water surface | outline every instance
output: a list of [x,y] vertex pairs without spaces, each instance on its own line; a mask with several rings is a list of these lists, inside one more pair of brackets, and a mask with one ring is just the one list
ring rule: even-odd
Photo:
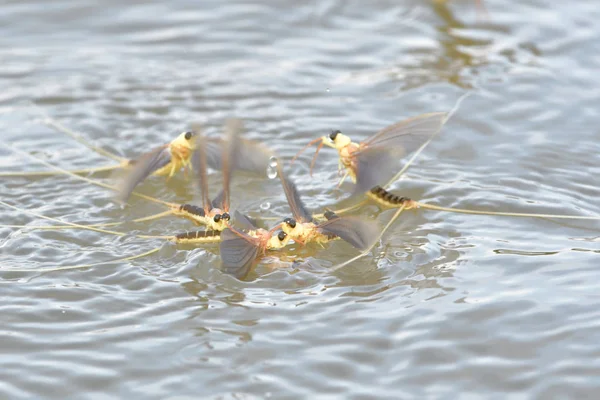
[[[112,236],[91,231],[0,229],[1,268],[33,268],[101,262],[161,247],[159,252],[146,258],[85,269],[47,273],[2,273],[0,396],[4,398],[338,398],[594,398],[600,387],[600,281],[598,272],[600,223],[474,216],[421,210],[404,214],[370,257],[335,272],[330,268],[356,252],[340,241],[323,248],[296,248],[284,257],[266,259],[244,282],[220,273],[217,248],[180,248],[161,241]],[[249,137],[266,142],[283,157],[290,157],[310,139],[338,128],[360,140],[392,122],[425,112],[450,110],[461,95],[471,93],[440,135],[393,188],[405,196],[444,206],[503,211],[598,215],[600,152],[598,127],[599,9],[594,1],[486,0],[488,16],[478,14],[473,2],[385,1],[254,2],[184,1],[159,2],[57,1],[2,1],[0,17],[0,139],[67,169],[106,165],[110,161],[46,126],[28,101],[106,149],[129,158],[200,122],[209,135],[218,135],[225,117],[243,117]],[[165,210],[161,206],[137,199],[125,210],[114,204],[110,191],[65,176],[50,178],[1,178],[1,200],[47,215],[81,223],[126,220]],[[334,206],[350,188],[335,189],[337,160],[332,150],[323,150],[314,177],[308,176],[308,154],[291,171],[311,210]],[[288,210],[278,182],[247,175],[233,182],[233,207],[254,212],[255,216],[284,216]],[[199,200],[192,185],[179,177],[165,186],[159,178],[145,183],[139,190],[172,203]],[[165,234],[191,228],[188,222],[170,218],[118,227],[134,233]],[[0,153],[1,171],[44,169],[5,148]],[[47,221],[2,208],[2,224],[47,225]],[[394,212],[369,205],[358,213],[385,223]],[[219,189],[219,176],[212,174],[211,190]],[[106,182],[115,182],[109,175],[95,175]],[[295,259],[309,260],[309,265],[292,264]]]

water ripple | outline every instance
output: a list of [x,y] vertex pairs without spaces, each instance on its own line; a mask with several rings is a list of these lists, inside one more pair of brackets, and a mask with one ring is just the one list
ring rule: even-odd
[[[264,259],[244,282],[219,272],[218,247],[190,248],[132,237],[136,233],[164,235],[192,228],[187,222],[170,217],[138,224],[125,221],[165,210],[162,206],[135,199],[127,209],[117,206],[109,190],[67,177],[0,179],[1,200],[38,213],[77,223],[125,222],[114,229],[128,233],[124,238],[90,231],[47,231],[28,229],[51,223],[7,209],[1,210],[3,224],[28,225],[18,229],[0,228],[2,304],[0,398],[122,397],[234,399],[328,397],[394,399],[405,397],[468,397],[587,398],[598,391],[598,261],[598,222],[475,216],[424,210],[405,212],[370,255],[334,273],[330,268],[357,252],[341,241],[326,247],[300,246]],[[0,55],[6,62],[0,74],[0,140],[65,168],[85,168],[110,163],[47,126],[28,100],[99,146],[128,158],[163,143],[198,122],[209,136],[220,135],[225,117],[244,118],[248,137],[266,142],[286,160],[310,140],[338,128],[360,141],[388,124],[419,113],[449,110],[467,89],[472,93],[444,129],[392,190],[427,203],[482,210],[596,215],[600,166],[597,125],[598,9],[592,2],[509,1],[484,0],[490,17],[483,19],[469,1],[364,2],[331,0],[308,3],[150,1],[125,7],[116,1],[42,4],[35,1],[5,3],[0,20]],[[310,155],[306,154],[289,170],[312,210],[336,206],[350,186],[334,191],[338,161],[332,149],[323,149],[313,176],[307,175]],[[278,182],[247,175],[233,178],[233,206],[257,216],[281,217],[289,213]],[[166,201],[191,202],[200,198],[189,181],[177,177],[165,185],[159,178],[145,182],[139,190]],[[43,169],[4,148],[0,152],[1,171]],[[31,273],[2,271],[10,268],[31,269],[103,262],[93,268]],[[356,213],[384,224],[394,212],[369,205]],[[157,254],[124,262],[108,262],[159,247]],[[209,174],[211,193],[220,187],[219,175]],[[115,176],[96,174],[92,178],[114,184]]]

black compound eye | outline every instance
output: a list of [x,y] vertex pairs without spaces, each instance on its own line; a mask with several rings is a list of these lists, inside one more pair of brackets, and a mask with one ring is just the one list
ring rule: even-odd
[[285,223],[291,227],[292,229],[296,227],[296,223],[295,219],[291,218],[287,218],[284,220],[284,224]]
[[215,215],[213,219],[215,223],[217,223],[221,220],[221,216],[222,215],[219,214]]
[[324,217],[328,220],[332,219],[337,217],[337,216],[333,211],[329,210],[328,210],[324,213]]
[[284,241],[287,236],[286,232],[280,231],[278,235],[279,242],[280,241]]
[[190,140],[194,135],[193,132],[189,131],[187,132],[185,132],[185,138],[186,140]]
[[339,133],[341,133],[342,132],[338,130],[334,130],[330,133],[329,138],[333,141],[335,141],[336,138]]
[[230,214],[226,212],[221,215],[221,216],[223,220],[229,221],[230,219]]

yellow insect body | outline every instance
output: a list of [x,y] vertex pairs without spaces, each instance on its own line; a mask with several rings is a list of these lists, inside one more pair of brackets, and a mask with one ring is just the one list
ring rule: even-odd
[[220,232],[212,230],[203,230],[205,231],[184,232],[186,233],[179,234],[174,237],[174,242],[181,244],[200,244],[217,243],[221,241]]
[[180,206],[172,206],[171,209],[173,215],[191,220],[193,222],[197,225],[207,225],[206,219],[207,218],[203,215],[198,214],[198,210],[204,211],[199,208],[187,204]]
[[[171,207],[171,210],[174,215],[188,219],[195,223],[197,225],[202,225],[207,227],[207,229],[221,232],[228,227],[229,218],[228,214],[217,208],[212,208],[207,214],[203,208],[187,204]],[[215,222],[215,216],[220,216]],[[225,215],[225,218],[222,216]]]
[[356,164],[352,155],[356,151],[360,148],[360,144],[351,141],[351,138],[341,133],[337,133],[332,141],[327,135],[322,137],[322,143],[327,146],[336,149],[339,155],[339,167],[340,175],[344,174],[340,181],[339,185],[349,176],[354,184],[356,181]]
[[418,204],[414,201],[406,197],[402,197],[394,194],[379,186],[376,186],[366,193],[368,197],[380,204],[387,207],[396,208],[403,206],[405,210],[413,209],[418,208]]
[[206,221],[205,225],[210,229],[216,230],[218,231],[222,231],[228,227],[229,218],[226,219],[222,217],[217,221],[213,218],[217,215],[222,216],[225,212],[217,208],[213,208],[206,216]]
[[263,253],[268,250],[277,250],[287,246],[291,238],[287,235],[281,239],[279,235],[275,235],[264,229],[258,228],[255,230],[251,230],[246,232],[247,235],[260,240],[259,248],[262,249]]
[[290,238],[288,234],[282,241],[278,236],[279,235],[271,235],[267,241],[266,244],[265,249],[268,250],[275,250],[280,249],[288,245]]
[[178,171],[182,168],[189,168],[191,161],[191,157],[196,147],[196,138],[193,136],[186,140],[186,132],[181,134],[169,144],[169,149],[171,156],[171,162],[163,167],[154,172],[154,175],[159,176],[163,176],[168,175],[169,179]]
[[284,223],[280,226],[284,232],[288,234],[288,238],[290,238],[300,243],[304,243],[313,242],[319,244],[323,244],[329,242],[335,238],[330,235],[325,234],[319,231],[314,223],[310,222],[301,223],[296,221],[296,225],[293,229],[289,224]]

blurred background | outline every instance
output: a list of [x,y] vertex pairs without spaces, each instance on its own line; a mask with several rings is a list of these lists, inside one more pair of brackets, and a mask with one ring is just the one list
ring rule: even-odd
[[[0,398],[53,398],[242,399],[319,398],[380,399],[418,398],[594,398],[600,387],[599,224],[595,222],[475,216],[420,210],[403,214],[371,256],[334,272],[330,267],[356,254],[342,241],[323,248],[309,246],[264,259],[244,282],[219,272],[218,248],[183,248],[162,242],[83,231],[48,231],[0,227],[0,268],[35,268],[100,262],[161,247],[157,254],[137,260],[78,270],[37,273],[0,272],[2,293],[0,339]],[[67,169],[106,165],[110,161],[44,124],[45,118],[30,103],[101,147],[128,158],[170,140],[196,123],[216,137],[227,117],[244,118],[248,137],[264,142],[287,160],[310,140],[337,128],[360,141],[387,125],[421,113],[451,110],[462,95],[470,93],[441,133],[393,188],[398,194],[438,205],[486,210],[591,215],[598,215],[600,152],[598,125],[599,7],[597,1],[484,0],[483,7],[474,0],[274,1],[28,1],[0,1],[0,140]],[[66,177],[0,178],[1,200],[40,213],[82,224],[126,220],[165,210],[139,199],[123,210],[113,201],[111,191]],[[324,148],[312,178],[308,173],[308,152],[290,171],[311,210],[333,207],[349,193],[349,184],[336,190],[337,154]],[[287,206],[278,182],[246,175],[233,181],[232,206],[256,216],[287,216]],[[147,181],[139,190],[160,199],[180,203],[200,200],[193,186],[180,176],[166,184],[160,178]],[[192,228],[188,222],[170,218],[141,224],[125,223],[118,230],[161,235]],[[0,165],[2,172],[45,169],[1,146]],[[0,210],[2,224],[47,225],[46,221],[5,208]],[[385,223],[394,212],[369,204],[356,214]],[[220,186],[219,174],[210,174],[212,193]],[[110,183],[114,177],[100,174],[92,177]]]

